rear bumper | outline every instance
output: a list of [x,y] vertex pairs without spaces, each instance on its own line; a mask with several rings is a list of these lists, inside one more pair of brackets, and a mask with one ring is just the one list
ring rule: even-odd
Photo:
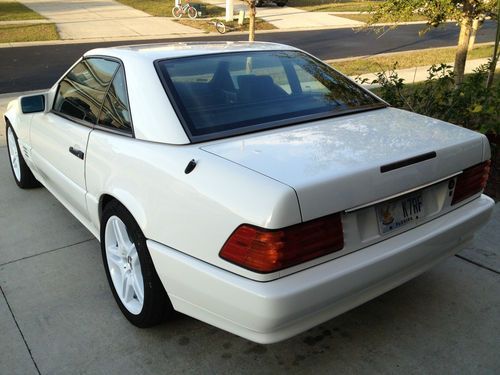
[[250,340],[261,343],[272,343],[286,339],[328,320],[373,298],[415,277],[457,251],[472,238],[474,232],[489,219],[494,203],[489,197],[482,196],[441,217],[394,237],[355,252],[294,274],[269,282],[257,282],[220,269],[153,241],[149,240],[148,244],[155,266],[176,310]]

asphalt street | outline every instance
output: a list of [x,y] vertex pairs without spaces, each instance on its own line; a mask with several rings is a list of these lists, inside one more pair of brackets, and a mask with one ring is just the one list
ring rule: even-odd
[[[370,55],[382,53],[448,46],[455,46],[458,36],[458,26],[449,23],[419,36],[419,32],[425,26],[421,24],[404,25],[393,30],[389,30],[382,35],[367,31],[357,31],[350,28],[289,32],[257,33],[257,40],[282,43],[292,45],[305,50],[323,59],[331,59]],[[220,40],[244,40],[246,36],[239,34],[227,34],[223,36],[212,35],[204,37],[188,38],[176,38],[159,40],[106,42],[98,43],[68,44],[61,44],[26,47],[0,48],[0,94],[48,88],[58,79],[71,64],[85,52],[93,48],[120,45],[160,42],[170,42]],[[495,27],[494,22],[487,22],[479,31],[476,39],[477,43],[494,41]]]

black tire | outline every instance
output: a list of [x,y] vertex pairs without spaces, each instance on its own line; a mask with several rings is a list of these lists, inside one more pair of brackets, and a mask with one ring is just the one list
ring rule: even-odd
[[[41,186],[40,182],[36,179],[28,166],[25,161],[20,149],[17,135],[7,119],[5,129],[7,144],[7,148],[9,156],[9,162],[14,179],[16,183],[20,188],[24,189],[28,189],[35,188]],[[12,133],[14,138],[14,145],[17,150],[18,160],[20,171],[19,178],[14,171],[14,167],[12,163],[9,138],[9,129]]]
[[[112,201],[105,206],[102,216],[100,233],[101,241],[101,247],[103,262],[107,278],[114,297],[120,309],[127,319],[134,325],[140,328],[146,328],[159,324],[168,318],[173,313],[173,308],[166,292],[156,271],[147,247],[146,240],[139,226],[129,211],[121,204],[117,201]],[[131,313],[123,303],[118,295],[111,277],[106,254],[105,231],[106,225],[109,219],[116,215],[125,225],[130,241],[134,243],[138,255],[144,284],[144,299],[142,310],[137,314]]]

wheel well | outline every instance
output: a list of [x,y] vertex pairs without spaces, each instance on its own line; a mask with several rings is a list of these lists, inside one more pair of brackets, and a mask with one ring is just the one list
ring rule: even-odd
[[99,220],[101,220],[102,214],[106,206],[113,201],[118,201],[117,199],[112,196],[108,194],[105,194],[101,196],[99,204]]

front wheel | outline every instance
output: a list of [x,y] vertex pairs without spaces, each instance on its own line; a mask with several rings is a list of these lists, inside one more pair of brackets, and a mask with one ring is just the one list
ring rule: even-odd
[[12,127],[8,121],[6,127],[7,142],[9,158],[11,169],[16,183],[19,187],[23,189],[32,188],[40,186],[40,184],[34,176],[25,161],[22,154],[18,143],[18,139]]
[[172,9],[172,13],[173,17],[178,18],[178,19],[182,17],[183,13],[182,8],[179,6],[174,6]]
[[140,228],[128,210],[116,200],[106,206],[103,213],[101,224],[101,251],[106,275],[114,297],[122,312],[129,321],[136,326],[143,328],[153,326],[162,322],[173,310],[171,303],[156,272],[146,244],[146,240]]
[[225,24],[221,21],[217,21],[215,25],[216,29],[220,34],[224,34],[226,33],[226,29]]
[[189,7],[187,12],[190,19],[194,19],[197,18],[198,13],[196,9],[196,8],[189,6],[191,7]]

